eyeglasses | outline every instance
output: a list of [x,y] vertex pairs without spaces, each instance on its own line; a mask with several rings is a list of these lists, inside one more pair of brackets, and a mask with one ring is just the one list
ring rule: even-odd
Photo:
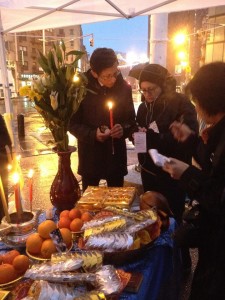
[[101,76],[101,75],[98,77],[104,80],[112,80],[110,79],[115,78],[116,79],[120,73],[120,72],[118,69],[114,74],[110,75],[112,74],[107,75],[103,76],[105,75]]
[[159,87],[154,87],[154,88],[140,89],[139,90],[140,93],[144,95],[145,94],[151,94],[155,92],[155,90]]

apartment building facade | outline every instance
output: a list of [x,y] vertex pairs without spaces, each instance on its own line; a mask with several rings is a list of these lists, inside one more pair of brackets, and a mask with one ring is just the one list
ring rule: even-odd
[[[64,40],[66,46],[67,52],[74,50],[86,51],[83,42],[82,29],[80,25],[54,29],[33,31],[31,32],[23,32],[19,33],[7,34],[5,38],[6,48],[7,66],[12,72],[15,82],[15,88],[17,92],[20,86],[31,83],[32,78],[34,78],[43,74],[43,72],[38,63],[39,51],[45,53],[49,51],[54,43],[60,42],[60,40]],[[82,71],[86,70],[88,62],[86,53],[82,58],[79,66]]]

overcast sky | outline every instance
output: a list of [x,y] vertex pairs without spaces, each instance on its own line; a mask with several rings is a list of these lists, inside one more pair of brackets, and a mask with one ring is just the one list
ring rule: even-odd
[[[91,54],[93,50],[99,47],[106,47],[114,49],[116,51],[124,53],[131,52],[147,54],[148,25],[148,16],[142,16],[140,17],[136,17],[132,19],[121,19],[117,20],[94,23],[88,24],[83,24],[82,27],[84,38],[83,40],[86,47],[87,52]],[[88,34],[93,34],[94,40],[94,47],[90,47],[90,41],[89,43],[90,36],[85,37],[85,35],[90,35]]]

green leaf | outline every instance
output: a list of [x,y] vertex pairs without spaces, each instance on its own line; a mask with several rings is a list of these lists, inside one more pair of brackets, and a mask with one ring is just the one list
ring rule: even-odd
[[40,58],[39,56],[38,61],[38,62],[44,71],[45,73],[50,74],[51,72],[51,70],[48,64],[48,61],[46,57],[39,51]]
[[49,51],[48,56],[48,63],[49,67],[51,70],[52,73],[53,71],[56,77],[57,74],[57,68],[55,63],[54,56],[52,52],[53,51]]
[[60,87],[61,85],[64,89],[66,85],[66,80],[65,71],[63,69],[59,69],[58,72],[59,81]]
[[73,66],[69,65],[67,65],[66,68],[66,73],[65,77],[66,75],[66,80],[69,80],[67,81],[72,80],[72,75],[74,74],[74,70]]
[[53,110],[51,106],[46,103],[44,99],[39,100],[39,101],[35,99],[34,98],[35,105],[36,105],[43,110],[49,114],[52,118],[56,118],[57,120],[58,116],[57,112]]
[[77,50],[71,50],[73,51],[68,51],[70,52],[66,53],[66,56],[73,55],[78,56],[76,55],[82,56],[86,53],[85,52]]
[[56,50],[55,50],[58,61],[58,62],[62,64],[63,60],[63,58],[62,51],[59,45],[57,45],[56,48]]
[[66,48],[65,45],[64,40],[61,40],[60,43],[60,45],[64,53],[66,52]]

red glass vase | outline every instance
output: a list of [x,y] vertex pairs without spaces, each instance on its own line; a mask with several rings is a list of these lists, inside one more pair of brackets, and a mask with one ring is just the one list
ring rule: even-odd
[[74,147],[69,147],[69,150],[66,152],[61,152],[55,151],[58,156],[58,171],[52,183],[50,191],[50,198],[51,202],[56,209],[60,212],[64,210],[69,210],[73,208],[81,196],[81,191],[77,180],[72,171],[71,166],[71,153],[77,149]]

